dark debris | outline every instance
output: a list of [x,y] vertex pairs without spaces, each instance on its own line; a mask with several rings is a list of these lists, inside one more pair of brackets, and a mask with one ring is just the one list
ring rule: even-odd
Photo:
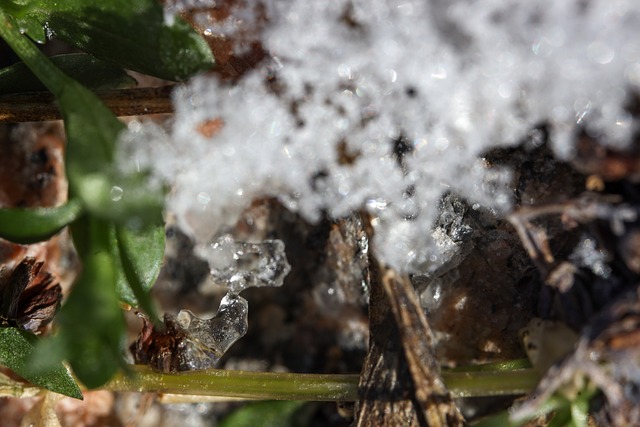
[[58,309],[62,298],[62,293],[60,285],[53,283],[53,276],[42,270],[44,262],[37,262],[34,258],[26,257],[9,273],[4,269],[0,269],[0,323],[4,326],[17,327],[35,333],[41,333],[52,320]]

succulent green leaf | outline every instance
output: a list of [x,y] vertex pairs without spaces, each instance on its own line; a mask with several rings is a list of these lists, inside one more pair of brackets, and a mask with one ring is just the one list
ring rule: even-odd
[[589,401],[585,399],[579,399],[572,403],[571,408],[571,413],[572,425],[575,427],[587,427],[588,423]]
[[28,244],[40,241],[46,240],[79,217],[82,212],[82,204],[77,200],[72,200],[61,206],[50,208],[22,208],[0,209],[0,237],[16,243]]
[[591,399],[598,393],[598,389],[593,385],[588,385],[588,386],[580,390],[576,396],[571,401],[571,423],[573,427],[587,427],[589,424],[589,404]]
[[72,224],[71,228],[74,244],[77,250],[83,266],[81,275],[67,301],[63,306],[57,318],[60,329],[60,341],[65,348],[69,362],[78,378],[82,383],[91,388],[99,387],[108,381],[123,363],[120,355],[125,332],[125,325],[115,288],[116,278],[116,269],[110,250],[110,235],[108,222],[92,217],[83,217]]
[[82,393],[72,377],[65,367],[60,363],[53,369],[46,372],[34,374],[33,370],[29,368],[29,362],[34,353],[38,339],[36,336],[28,332],[15,328],[0,328],[0,363],[13,371],[33,384],[55,392],[79,399],[82,399]]
[[147,187],[145,177],[141,174],[124,176],[115,170],[114,161],[114,145],[119,133],[124,129],[124,125],[102,104],[94,94],[72,80],[63,89],[57,98],[63,115],[68,142],[66,165],[71,193],[82,200],[88,211],[97,216],[121,222],[130,221],[145,224],[157,217],[161,211],[163,204],[163,194],[160,189],[153,191]]
[[[48,349],[57,360],[66,357],[80,381],[90,388],[98,387],[107,382],[123,363],[121,355],[125,326],[119,303],[116,283],[120,269],[131,286],[133,295],[151,311],[152,307],[144,292],[154,281],[162,259],[164,236],[159,237],[163,196],[161,189],[148,190],[144,174],[125,175],[119,172],[114,164],[115,141],[124,126],[100,101],[94,94],[62,72],[25,37],[20,32],[15,20],[0,7],[0,34],[36,76],[55,96],[63,116],[67,138],[66,162],[71,196],[78,200],[86,213],[70,225],[75,246],[83,266],[81,275],[68,299],[57,317],[60,328],[57,336],[43,342],[39,348]],[[42,367],[48,367],[46,358],[36,354],[33,362],[34,371],[45,372]],[[72,4],[80,8],[80,2],[57,1],[55,7]],[[106,11],[97,11],[101,19],[109,20]],[[38,2],[23,0],[21,4],[32,6]],[[137,255],[136,251],[143,253],[151,248],[149,256]],[[149,231],[131,232],[125,227]],[[113,239],[115,226],[124,230],[115,232],[116,240]],[[82,20],[84,16],[78,15],[72,19]],[[125,9],[123,1],[115,1]],[[118,252],[114,257],[114,246]]]
[[[119,89],[133,87],[138,83],[120,67],[104,61],[99,60],[90,55],[81,53],[54,56],[49,58],[53,64],[66,74],[83,85],[94,90],[107,89]],[[25,64],[21,62],[0,70],[0,95],[47,90],[46,86],[33,74]]]
[[[86,161],[84,165],[78,163],[82,153],[86,147],[77,147],[77,154],[68,153],[67,162],[67,172],[72,193],[81,199],[92,214],[127,226],[138,227],[154,223],[162,211],[164,203],[164,193],[162,188],[150,188],[144,174],[137,174],[125,175],[116,170],[115,165],[104,167],[100,170],[92,170]],[[70,160],[77,155],[77,160]],[[94,167],[99,168],[98,163]],[[69,147],[69,151],[74,151]]]
[[[151,191],[146,186],[146,181],[142,174],[123,176],[116,171],[113,164],[116,138],[125,127],[93,93],[62,72],[27,39],[18,32],[15,21],[0,9],[0,34],[33,72],[56,97],[64,120],[67,137],[66,166],[71,194],[79,199],[87,210],[96,216],[117,221],[131,221],[143,223],[158,217],[163,205],[163,195],[161,190]],[[118,194],[114,198],[114,189]]]
[[120,300],[134,306],[140,306],[149,316],[154,321],[158,321],[158,317],[149,293],[150,289],[154,284],[160,272],[163,260],[165,238],[164,227],[160,218],[157,225],[136,229],[119,225],[112,226],[112,252],[118,264],[117,279],[117,289]]
[[31,8],[30,4],[31,0],[0,0],[0,9],[2,9],[13,17],[18,26],[20,33],[29,35],[33,40],[39,43],[44,43],[46,40],[45,28],[36,20],[28,15]]
[[22,0],[19,15],[21,28],[26,30],[28,35],[37,41],[41,41],[42,31],[33,32],[34,21],[46,29],[48,36],[63,40],[101,59],[118,64],[126,68],[165,79],[177,81],[184,80],[200,71],[211,68],[214,60],[210,49],[202,37],[181,19],[176,19],[173,25],[166,25],[161,4],[155,0],[112,0],[101,2],[89,2],[85,0]]
[[563,427],[568,426],[571,421],[571,412],[569,403],[565,404],[567,405],[562,406],[556,410],[555,414],[552,420],[549,422],[548,427]]
[[306,414],[301,410],[306,402],[298,401],[266,401],[251,403],[235,411],[224,419],[219,427],[290,427],[308,425],[308,420],[303,420]]
[[516,427],[520,425],[520,423],[515,423],[510,421],[509,416],[509,412],[506,410],[482,419],[477,421],[470,424],[473,427]]

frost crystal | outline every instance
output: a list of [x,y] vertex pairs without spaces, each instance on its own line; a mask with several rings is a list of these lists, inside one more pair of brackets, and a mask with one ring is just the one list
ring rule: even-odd
[[209,245],[201,245],[198,249],[200,255],[209,262],[211,276],[215,283],[227,285],[230,293],[236,295],[246,288],[253,287],[282,286],[284,279],[291,269],[284,251],[284,243],[279,240],[267,240],[260,243],[252,243],[236,242],[231,235],[224,235]]
[[581,266],[589,268],[595,274],[604,278],[608,278],[611,272],[611,268],[607,263],[607,254],[604,250],[597,248],[595,239],[583,236],[581,241],[575,249],[570,258],[574,262]]
[[216,6],[216,0],[166,0],[164,3],[164,20],[166,25],[173,26],[175,22],[175,17],[185,11],[193,9],[204,9]]
[[[373,247],[380,259],[396,269],[412,272],[427,271],[444,258],[431,232],[443,192],[453,192],[498,213],[510,208],[509,174],[483,163],[482,154],[495,146],[514,144],[541,123],[547,123],[556,152],[567,157],[573,152],[572,137],[578,127],[612,145],[625,145],[636,126],[623,105],[630,92],[640,88],[640,41],[636,35],[640,20],[640,8],[635,0],[589,1],[579,0],[522,2],[514,0],[454,1],[333,0],[320,2],[264,0],[264,26],[256,36],[269,58],[231,85],[203,75],[175,92],[175,122],[166,133],[151,124],[137,125],[123,138],[131,142],[119,155],[133,167],[151,168],[157,177],[175,184],[168,206],[183,229],[205,243],[227,225],[256,197],[274,196],[312,222],[326,212],[337,218],[357,209],[368,209],[377,228]],[[214,136],[197,131],[214,119],[224,124]],[[207,12],[196,19],[205,28],[223,28],[225,23],[206,24]],[[188,9],[190,2],[171,1],[171,8]]]

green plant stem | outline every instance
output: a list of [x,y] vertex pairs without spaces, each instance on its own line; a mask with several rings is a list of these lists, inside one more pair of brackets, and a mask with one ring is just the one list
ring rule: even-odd
[[445,372],[465,372],[488,371],[507,371],[527,369],[532,368],[530,361],[525,358],[517,359],[473,365],[467,365],[454,368],[445,368]]
[[448,388],[455,397],[468,397],[525,394],[532,390],[536,385],[539,379],[539,374],[532,368],[528,359],[516,359],[512,360],[460,367],[443,371],[442,376]]
[[250,399],[328,401],[353,401],[358,399],[359,375],[336,375],[257,372],[221,370],[192,371],[174,374],[156,372],[145,366],[135,366],[131,375],[120,373],[104,387],[116,391],[160,392],[165,393],[210,396],[232,397]]
[[[106,385],[107,389],[118,391],[156,392],[177,394],[228,397],[250,399],[331,401],[358,401],[359,392],[358,387],[359,375],[336,375],[280,373],[219,370],[193,371],[175,374],[158,373],[145,366],[135,366],[131,375],[119,374]],[[458,397],[470,397],[524,394],[533,389],[539,378],[538,374],[532,369],[455,372],[443,372],[443,378],[453,396]]]
[[448,389],[454,397],[472,397],[527,394],[535,387],[539,380],[539,374],[533,369],[518,369],[516,370],[453,372],[443,372],[442,377]]

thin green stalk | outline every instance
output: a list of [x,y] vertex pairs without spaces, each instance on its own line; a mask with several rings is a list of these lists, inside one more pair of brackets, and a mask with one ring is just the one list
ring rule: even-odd
[[445,368],[445,372],[464,372],[487,371],[506,371],[527,369],[532,368],[532,366],[529,360],[525,358],[516,359],[473,365],[466,365],[453,368]]
[[455,397],[469,397],[525,394],[532,390],[537,384],[539,379],[539,374],[532,368],[528,359],[515,359],[511,360],[475,365],[465,366],[443,371],[442,376],[448,388]]
[[220,370],[192,371],[174,374],[156,372],[145,366],[134,366],[132,375],[119,374],[104,387],[116,391],[160,392],[178,394],[230,397],[250,399],[323,401],[354,401],[358,399],[359,375],[335,375],[258,372]]
[[[158,373],[145,366],[134,366],[132,375],[120,374],[106,385],[107,389],[119,391],[159,392],[177,394],[241,398],[248,399],[330,401],[358,401],[359,391],[359,375],[336,375],[257,372],[219,370],[193,371],[174,374]],[[458,397],[468,397],[524,394],[533,389],[539,378],[537,373],[532,369],[519,369],[510,371],[504,370],[489,371],[443,372],[443,378],[453,396]]]
[[442,377],[448,389],[454,397],[469,397],[511,395],[525,394],[531,391],[535,387],[539,380],[539,374],[533,369],[519,369],[515,370],[454,372],[443,372]]

